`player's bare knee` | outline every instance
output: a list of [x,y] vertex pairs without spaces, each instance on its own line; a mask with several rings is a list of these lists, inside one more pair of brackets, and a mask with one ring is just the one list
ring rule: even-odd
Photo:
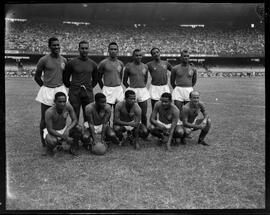
[[78,132],[82,133],[83,129],[81,125],[79,124],[78,123],[75,127]]
[[149,132],[146,126],[142,124],[141,123],[139,130],[139,136],[142,138],[146,138],[149,134]]
[[123,132],[122,131],[121,126],[119,126],[115,125],[113,128],[113,129],[115,132],[117,137],[122,137],[123,136]]
[[155,127],[153,124],[150,124],[148,127],[148,129],[150,133],[154,131]]
[[82,142],[86,143],[89,142],[90,138],[90,133],[89,132],[85,132],[82,136]]
[[175,132],[175,135],[174,135],[176,138],[180,138],[184,136],[185,132],[183,128],[180,126],[176,126],[174,134]]
[[48,147],[52,148],[56,147],[57,143],[58,142],[56,137],[52,136],[49,134],[47,134],[45,139]]
[[106,134],[107,132],[107,137],[111,139],[117,138],[116,137],[116,133],[112,128],[108,127],[107,131]]
[[207,125],[210,129],[212,123],[210,118],[208,118],[207,121]]
[[186,135],[190,135],[192,131],[190,128],[184,128],[184,134]]
[[209,117],[207,120],[207,121],[206,125],[204,129],[201,129],[205,132],[208,132],[210,130],[211,126],[211,121]]
[[116,125],[114,125],[113,128],[113,130],[117,133],[121,132],[121,127]]

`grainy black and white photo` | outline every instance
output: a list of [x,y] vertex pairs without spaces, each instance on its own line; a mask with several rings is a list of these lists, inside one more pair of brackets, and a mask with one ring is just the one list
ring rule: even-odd
[[5,88],[6,186],[6,210],[160,210],[173,209],[177,210],[196,209],[265,209],[265,203],[265,69],[265,3],[214,3],[152,2],[102,3],[5,3],[5,68],[4,72]]

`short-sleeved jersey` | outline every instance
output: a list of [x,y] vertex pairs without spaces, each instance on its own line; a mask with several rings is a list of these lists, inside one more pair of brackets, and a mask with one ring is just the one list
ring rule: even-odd
[[[96,108],[95,103],[91,103],[89,104],[85,107],[85,111],[87,119],[89,119],[89,117],[91,114],[93,118],[93,122],[95,126],[98,125],[104,124],[105,123],[104,120],[104,118],[108,113],[110,116],[111,112],[111,108],[109,104],[106,104],[105,108],[98,113],[97,109]],[[110,117],[109,118],[110,120]]]
[[135,88],[144,88],[146,85],[145,81],[147,76],[148,76],[148,67],[146,64],[142,63],[141,63],[138,65],[133,62],[127,64],[125,70],[125,74],[126,72],[129,78],[130,86],[130,87]]
[[175,73],[175,82],[176,86],[183,87],[192,87],[192,82],[193,76],[196,71],[193,65],[191,64],[186,65],[188,66],[184,66],[183,64],[179,64],[172,68],[172,73]]
[[136,111],[140,110],[140,106],[136,103],[135,102],[133,106],[130,111],[130,112],[127,111],[126,106],[126,102],[124,101],[120,101],[122,102],[117,103],[115,109],[119,109],[120,113],[120,120],[126,122],[130,122],[136,119],[135,118],[135,116],[139,113]]
[[205,113],[205,107],[204,102],[203,104],[200,100],[197,108],[194,108],[190,107],[190,102],[183,106],[181,118],[182,120],[184,115],[186,116],[189,123],[193,123],[196,118],[200,112],[203,113]]
[[82,84],[86,86],[92,87],[92,79],[93,75],[96,75],[97,71],[97,65],[94,61],[89,58],[85,59],[87,60],[83,60],[79,57],[76,57],[67,63],[66,68],[64,73],[65,74],[63,75],[67,77],[68,81],[71,75],[71,79],[72,77],[70,84],[72,86],[79,86]]
[[171,64],[169,62],[161,60],[160,62],[157,62],[154,60],[147,63],[148,67],[152,79],[150,84],[158,86],[165,85],[168,83],[167,70],[171,70],[172,68]]
[[110,60],[110,58],[106,58],[99,63],[98,68],[98,72],[103,73],[104,85],[110,87],[120,86],[121,84],[121,79],[120,74],[124,66],[123,67],[123,62],[117,59],[114,61]]
[[60,55],[56,58],[51,57],[51,55],[49,54],[40,58],[37,64],[37,68],[39,71],[39,69],[43,71],[44,73],[43,79],[44,85],[44,86],[48,87],[53,88],[60,86],[63,84],[63,80],[62,75],[63,75],[63,71],[67,62],[66,58]]

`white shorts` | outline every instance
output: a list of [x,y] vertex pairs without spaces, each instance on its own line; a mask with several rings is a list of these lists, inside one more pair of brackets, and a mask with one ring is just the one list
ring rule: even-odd
[[156,100],[160,100],[161,95],[166,92],[169,93],[170,93],[170,89],[168,85],[164,85],[160,86],[152,85],[151,83],[149,90],[150,95],[151,99]]
[[[102,124],[98,125],[94,125],[95,134],[101,134],[102,132]],[[84,122],[84,124],[85,128],[89,128],[89,126],[88,122]]]
[[[166,124],[158,120],[157,121],[157,122],[165,126],[167,128],[165,129],[170,129],[172,124],[170,123],[171,124]],[[180,118],[177,123],[177,125],[182,125],[182,121],[180,121]]]
[[134,129],[134,127],[130,126],[124,126],[127,131],[130,131]]
[[150,97],[149,91],[148,91],[146,87],[142,88],[133,88],[129,87],[125,90],[128,91],[126,90],[131,90],[135,92],[136,96],[136,100],[139,102],[143,102],[149,99]]
[[68,93],[66,87],[63,85],[61,85],[61,86],[53,88],[50,88],[45,86],[41,86],[36,98],[34,99],[37,101],[41,103],[49,106],[53,106],[54,102],[54,97],[57,92],[61,92],[65,93],[67,97],[67,102],[68,100]]
[[124,100],[124,94],[122,86],[110,87],[106,86],[105,85],[102,89],[103,94],[106,96],[107,103],[111,104],[115,104],[116,103]]
[[[48,134],[49,134],[47,128],[46,128],[44,129],[43,130],[43,138],[45,139]],[[67,127],[66,125],[64,128],[60,130],[56,130],[58,133],[63,134],[65,131]],[[59,139],[62,139],[58,137],[56,137]]]
[[190,92],[194,91],[193,90],[193,87],[181,87],[177,86],[173,89],[172,94],[172,99],[174,100],[183,101],[181,102],[186,101],[190,101],[189,96]]

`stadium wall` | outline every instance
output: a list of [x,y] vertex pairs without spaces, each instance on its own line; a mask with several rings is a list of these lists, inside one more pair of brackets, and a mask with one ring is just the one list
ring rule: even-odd
[[[200,64],[198,65],[202,64],[206,66],[246,66],[250,65],[253,66],[260,65],[264,66],[265,64],[265,57],[258,57],[254,56],[250,57],[213,57],[191,56],[189,60],[195,64],[195,65]],[[40,58],[45,55],[29,54],[6,54],[5,57],[5,63],[8,64],[12,64],[15,62],[20,61],[25,65],[27,65],[36,64]],[[163,56],[162,59],[167,60],[173,65],[180,64],[181,60],[179,56],[175,57],[176,56]],[[119,56],[118,58],[125,64],[131,61],[133,57],[129,56]],[[107,56],[103,56],[99,55],[100,56],[94,55],[96,56],[90,56],[94,61],[98,63],[99,62],[105,58]],[[145,56],[142,61],[145,63],[150,61],[151,57],[149,56]],[[68,59],[71,59],[77,56],[75,55],[62,55]]]

